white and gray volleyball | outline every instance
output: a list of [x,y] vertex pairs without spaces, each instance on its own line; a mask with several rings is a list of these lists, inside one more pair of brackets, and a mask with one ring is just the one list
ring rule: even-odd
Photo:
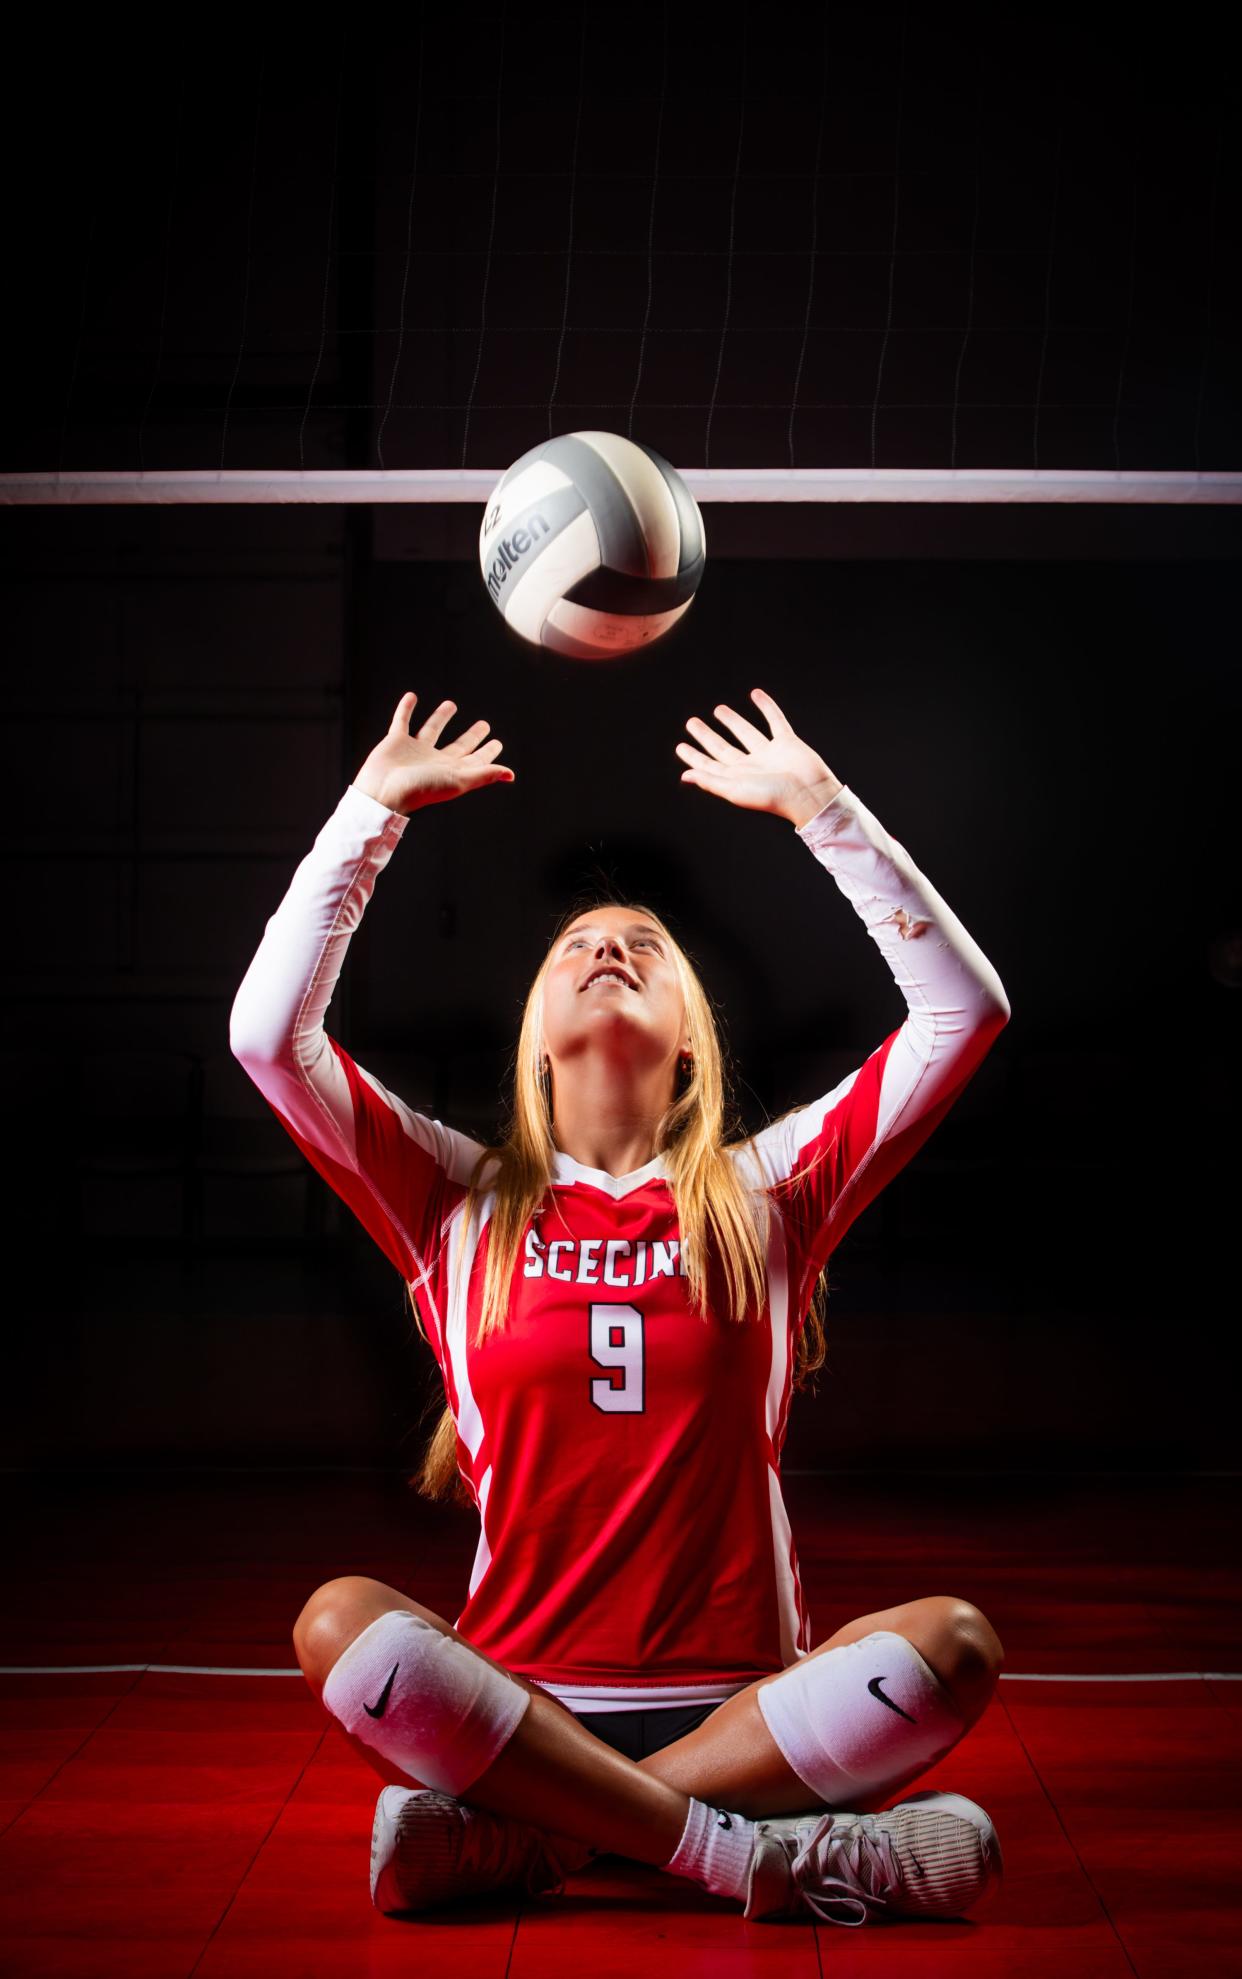
[[480,566],[488,594],[508,625],[526,641],[576,659],[596,660],[620,656],[653,643],[688,611],[705,565],[705,536],[701,511],[677,471],[653,449],[613,433],[588,431],[555,437],[527,451],[502,475],[487,504],[480,534]]

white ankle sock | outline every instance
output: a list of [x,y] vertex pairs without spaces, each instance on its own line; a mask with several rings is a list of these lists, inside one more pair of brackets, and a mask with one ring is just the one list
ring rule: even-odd
[[715,1893],[745,1899],[756,1823],[738,1814],[715,1808],[691,1796],[686,1823],[676,1852],[664,1867],[668,1872],[682,1875],[698,1882]]

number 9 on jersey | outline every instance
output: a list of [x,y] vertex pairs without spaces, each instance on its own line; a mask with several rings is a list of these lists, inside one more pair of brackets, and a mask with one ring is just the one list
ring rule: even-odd
[[[644,1412],[644,1356],[643,1315],[631,1305],[592,1302],[590,1309],[590,1350],[592,1359],[599,1365],[614,1371],[606,1378],[597,1377],[590,1380],[593,1405],[604,1412]],[[615,1371],[620,1371],[624,1378],[617,1384]]]

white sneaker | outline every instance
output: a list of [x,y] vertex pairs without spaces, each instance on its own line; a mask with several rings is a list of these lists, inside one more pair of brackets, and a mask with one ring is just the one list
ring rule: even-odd
[[1001,1850],[991,1819],[975,1802],[956,1794],[927,1789],[880,1813],[821,1812],[757,1821],[744,1916],[759,1919],[812,1914],[842,1926],[905,1917],[956,1917],[977,1904],[989,1888],[998,1887],[1004,1874]]
[[418,1910],[519,1885],[533,1894],[558,1894],[563,1890],[567,1871],[583,1866],[593,1852],[582,1844],[580,1861],[556,1854],[551,1836],[536,1827],[471,1806],[442,1791],[388,1785],[381,1790],[376,1805],[370,1854],[370,1886],[373,1905],[386,1914]]

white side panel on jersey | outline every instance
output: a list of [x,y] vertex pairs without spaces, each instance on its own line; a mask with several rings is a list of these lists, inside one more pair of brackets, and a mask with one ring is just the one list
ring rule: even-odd
[[551,605],[600,566],[601,554],[594,521],[588,510],[576,517],[543,546],[520,577],[504,608],[504,620],[520,635],[538,645]]
[[667,612],[642,616],[605,614],[560,598],[547,615],[543,643],[572,657],[604,658],[631,650],[638,644],[649,643],[667,631],[689,608],[693,597]]
[[469,1239],[463,1249],[460,1237],[460,1226],[464,1217],[464,1203],[457,1208],[445,1228],[445,1242],[451,1246],[449,1308],[445,1339],[458,1399],[456,1423],[458,1434],[474,1459],[480,1450],[484,1432],[480,1413],[472,1393],[467,1360],[468,1291],[474,1260],[482,1233],[492,1212],[494,1197],[488,1196],[481,1203],[479,1212],[472,1220]]
[[486,1514],[493,1468],[489,1465],[478,1488],[478,1502],[480,1517],[480,1534],[468,1589],[468,1598],[473,1596],[491,1561],[492,1556],[486,1530]]
[[678,575],[682,547],[680,521],[673,495],[662,473],[648,457],[615,434],[582,430],[575,436],[598,453],[624,490],[633,510],[641,519],[642,532],[652,564],[648,577],[661,580]]
[[[767,1251],[767,1273],[772,1359],[765,1400],[765,1423],[775,1449],[777,1432],[786,1401],[791,1372],[790,1353],[788,1260],[784,1226],[778,1214],[771,1215]],[[782,1664],[785,1668],[798,1657],[799,1613],[790,1560],[791,1531],[777,1473],[769,1464],[768,1475]]]
[[779,1620],[782,1667],[786,1668],[806,1653],[797,1646],[800,1627],[797,1598],[790,1560],[792,1536],[777,1474],[769,1464],[768,1475],[777,1586],[777,1605]]
[[765,1403],[766,1428],[774,1446],[785,1398],[785,1392],[790,1369],[789,1350],[789,1293],[787,1252],[784,1227],[778,1214],[769,1216],[769,1233],[766,1263],[772,1358]]

